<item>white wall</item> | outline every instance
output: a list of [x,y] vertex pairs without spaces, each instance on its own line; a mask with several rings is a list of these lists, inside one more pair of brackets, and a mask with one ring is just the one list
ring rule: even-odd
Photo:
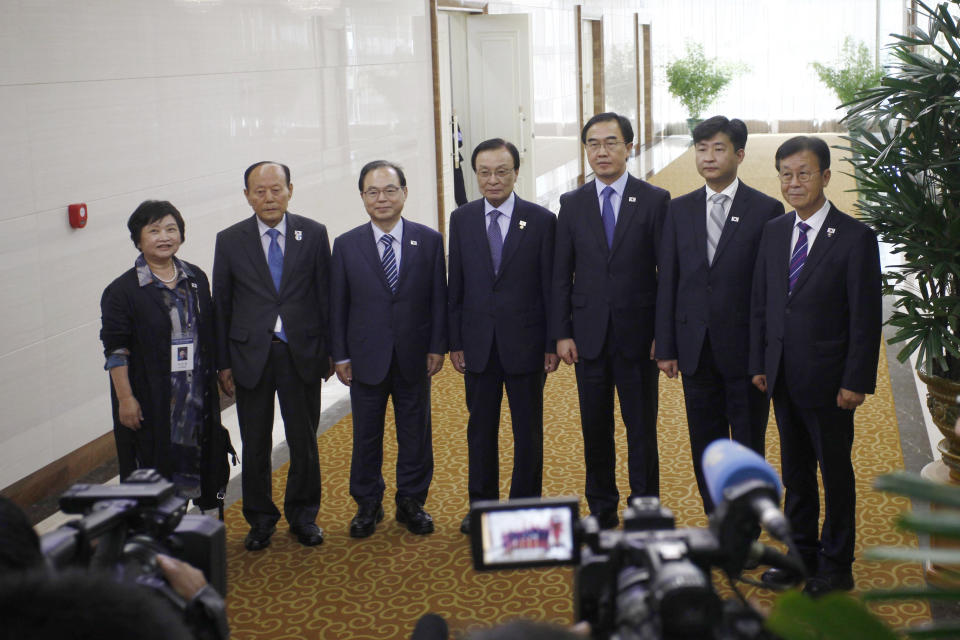
[[[433,109],[427,0],[4,0],[0,32],[0,165],[0,301],[0,489],[110,430],[108,386],[99,340],[99,299],[104,286],[132,264],[136,255],[124,223],[144,198],[170,199],[186,218],[186,242],[178,255],[210,272],[215,232],[251,214],[242,196],[242,170],[257,160],[274,159],[291,165],[295,190],[290,209],[325,223],[332,237],[366,220],[355,184],[361,165],[374,158],[392,159],[405,167],[410,189],[405,215],[436,227]],[[91,219],[84,230],[71,230],[67,224],[66,205],[86,201]]]

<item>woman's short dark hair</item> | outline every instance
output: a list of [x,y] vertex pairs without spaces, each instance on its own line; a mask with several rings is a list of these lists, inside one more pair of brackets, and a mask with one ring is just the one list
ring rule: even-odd
[[185,224],[182,215],[169,201],[148,200],[141,203],[131,215],[127,224],[133,244],[139,249],[140,240],[143,228],[168,216],[172,216],[175,220],[179,229],[181,242],[185,239]]
[[520,165],[520,156],[517,147],[513,144],[501,138],[493,138],[482,142],[474,149],[471,158],[471,165],[474,171],[476,171],[476,159],[479,153],[490,150],[505,149],[511,154],[514,164],[514,170],[518,172]]
[[634,132],[629,119],[619,114],[612,112],[607,112],[594,115],[589,119],[582,129],[581,136],[582,143],[586,145],[587,139],[587,132],[591,127],[600,122],[613,121],[617,122],[625,144],[629,144],[633,142],[634,136]]
[[828,145],[822,139],[812,136],[796,136],[785,141],[777,150],[775,154],[775,167],[779,172],[780,166],[780,162],[785,158],[804,151],[810,151],[818,158],[819,168],[821,172],[830,168],[830,153]]
[[376,160],[367,163],[361,170],[358,182],[358,186],[361,193],[364,191],[364,184],[365,176],[370,172],[379,168],[388,168],[393,170],[397,173],[400,187],[406,187],[406,181],[404,173],[400,166],[392,162],[385,160]]

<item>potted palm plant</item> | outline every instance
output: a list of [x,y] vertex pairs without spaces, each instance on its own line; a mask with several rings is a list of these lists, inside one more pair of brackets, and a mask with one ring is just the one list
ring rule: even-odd
[[720,62],[717,58],[707,58],[700,43],[687,42],[685,55],[670,62],[666,67],[669,92],[683,104],[689,115],[687,122],[691,131],[701,120],[702,113],[723,91],[734,77],[743,70],[743,66]]
[[953,429],[958,413],[956,399],[960,391],[960,25],[951,14],[960,4],[955,0],[931,7],[918,1],[918,25],[907,35],[896,35],[890,50],[895,60],[878,86],[860,91],[854,100],[846,103],[849,146],[860,192],[859,213],[901,262],[885,273],[884,293],[893,299],[893,311],[887,323],[897,329],[890,343],[904,343],[897,357],[902,363],[916,353],[918,375],[928,386],[928,404],[933,419],[944,436],[939,448],[952,478],[960,483],[960,438]]

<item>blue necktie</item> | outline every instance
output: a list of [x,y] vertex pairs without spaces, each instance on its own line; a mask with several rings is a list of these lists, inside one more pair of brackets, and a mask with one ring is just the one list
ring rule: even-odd
[[[268,249],[268,266],[276,289],[279,294],[281,282],[283,266],[283,253],[280,247],[278,240],[280,233],[277,229],[273,228],[266,231],[270,238],[270,243]],[[287,338],[281,323],[281,328],[280,332],[275,334],[282,340],[287,343]]]
[[792,293],[806,260],[807,254],[808,241],[807,232],[812,227],[801,220],[797,225],[800,232],[791,257],[789,276],[789,292]]
[[611,200],[611,197],[616,193],[612,186],[608,186],[603,189],[601,194],[604,198],[602,208],[602,220],[606,237],[608,248],[612,248],[612,246],[616,221]]
[[498,210],[494,210],[489,213],[490,221],[487,232],[488,241],[490,246],[491,257],[495,275],[499,272],[500,265],[502,257],[503,241],[501,229],[498,221],[501,214]]
[[389,234],[384,234],[379,240],[384,247],[381,262],[390,289],[395,294],[397,290],[398,278],[398,269],[395,254],[392,245],[394,238]]

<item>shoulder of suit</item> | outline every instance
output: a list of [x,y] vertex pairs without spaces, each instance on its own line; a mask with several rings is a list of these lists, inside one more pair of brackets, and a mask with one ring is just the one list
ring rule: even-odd
[[483,211],[483,198],[478,199],[464,204],[455,209],[451,214],[451,220],[455,217],[459,217],[470,214],[472,212]]
[[439,232],[426,225],[409,220],[404,218],[403,222],[404,222],[405,231],[414,231],[424,237],[436,236],[437,238],[441,237]]
[[686,206],[692,204],[702,204],[705,200],[705,188],[701,186],[701,187],[685,194],[672,198],[671,202],[671,206]]
[[555,218],[555,215],[548,209],[534,202],[523,200],[518,197],[516,200],[515,211],[519,211],[529,218],[530,217],[534,217]]
[[335,242],[351,240],[355,237],[361,237],[368,229],[371,223],[367,222],[360,225],[340,234],[340,235],[335,238]]
[[125,271],[117,277],[105,288],[105,292],[108,290],[129,287],[132,283],[139,289],[139,282],[135,267],[132,267]]
[[312,218],[297,214],[293,214],[288,211],[287,214],[288,220],[288,224],[292,225],[295,228],[303,229],[308,227],[312,227],[325,230],[326,228],[324,224]]
[[247,231],[252,227],[255,232],[256,230],[256,224],[255,215],[251,215],[227,227],[218,233],[218,235],[227,235]]
[[626,184],[625,193],[626,193],[632,189],[638,189],[642,191],[646,191],[651,194],[662,196],[669,198],[669,193],[667,190],[652,184],[646,181],[636,177],[628,173],[627,186]]

